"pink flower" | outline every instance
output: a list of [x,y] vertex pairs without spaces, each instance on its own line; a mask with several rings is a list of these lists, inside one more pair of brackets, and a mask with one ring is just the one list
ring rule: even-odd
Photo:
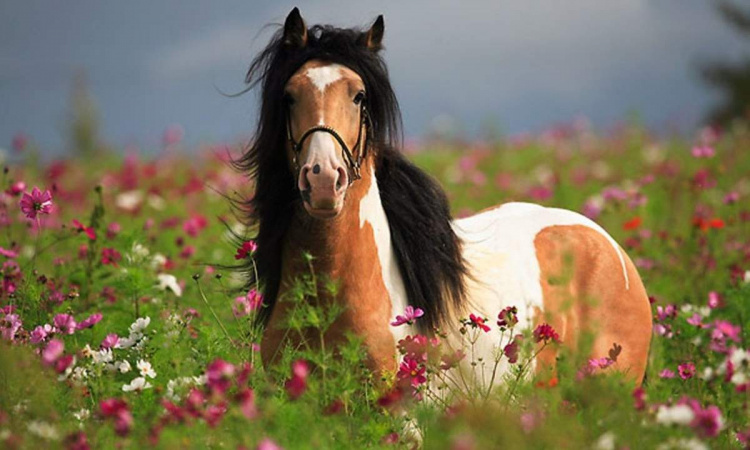
[[675,375],[674,371],[665,368],[659,373],[659,377],[665,379],[671,379],[675,377]]
[[698,313],[694,313],[690,318],[686,319],[687,323],[694,326],[701,328],[704,326],[702,322],[702,316]]
[[292,363],[292,377],[285,383],[285,387],[290,398],[294,400],[300,397],[307,389],[307,383],[306,381],[309,374],[309,366],[306,360],[297,360]]
[[41,325],[36,327],[30,334],[30,339],[31,343],[36,344],[42,342],[54,333],[54,329],[48,324],[44,324],[46,325]]
[[729,205],[733,204],[739,201],[740,197],[740,194],[736,191],[731,191],[725,195],[723,199],[723,203]]
[[237,394],[236,399],[240,405],[240,409],[243,415],[248,419],[253,419],[258,416],[258,411],[254,401],[254,394],[253,390],[248,388],[244,388]]
[[678,365],[678,372],[680,377],[684,380],[691,379],[694,375],[696,370],[695,365],[691,362],[686,363]]
[[712,333],[712,338],[721,338],[726,337],[730,339],[735,342],[740,342],[741,326],[736,326],[731,323],[727,321],[719,320],[714,321],[714,329]]
[[255,241],[251,240],[252,241],[245,241],[237,250],[235,255],[235,259],[239,260],[244,259],[255,253],[257,249],[257,245]]
[[723,427],[723,421],[720,409],[715,406],[710,406],[704,409],[698,405],[694,405],[693,408],[695,415],[695,417],[690,425],[701,437],[705,438],[716,437]]
[[119,340],[119,339],[118,335],[114,333],[110,333],[105,337],[100,345],[101,349],[113,348],[115,347]]
[[197,214],[194,215],[183,223],[183,231],[192,237],[197,237],[200,232],[208,225],[207,219],[201,215]]
[[714,309],[721,307],[723,304],[721,296],[718,292],[714,291],[710,291],[708,295],[708,304],[709,308]]
[[519,343],[523,336],[519,334],[515,336],[513,340],[503,348],[503,353],[508,359],[508,363],[514,364],[518,361],[519,351]]
[[476,315],[472,313],[469,316],[469,320],[467,324],[475,328],[479,328],[486,332],[490,332],[490,327],[487,325],[485,323],[487,319]]
[[2,247],[0,247],[0,255],[2,255],[8,258],[12,259],[17,257],[18,253],[12,250],[9,250]]
[[412,387],[416,388],[420,385],[426,383],[427,380],[425,376],[426,368],[415,359],[405,357],[401,363],[397,375],[398,379],[404,382],[408,382]]
[[11,185],[6,191],[7,194],[12,196],[15,197],[23,193],[23,192],[26,188],[26,184],[22,181],[19,181],[12,184]]
[[104,248],[101,253],[102,255],[102,259],[101,261],[103,265],[111,264],[116,267],[118,266],[117,262],[121,260],[121,255],[118,251],[113,248]]
[[663,321],[669,318],[673,318],[677,316],[677,310],[674,304],[670,304],[665,307],[657,306],[657,321]]
[[646,409],[646,395],[645,390],[641,387],[637,387],[632,394],[634,401],[634,406],[636,410],[640,411]]
[[235,370],[235,366],[221,359],[216,359],[208,366],[206,371],[207,379],[207,383],[211,390],[220,394],[224,394],[230,386],[232,377],[234,376]]
[[121,230],[121,226],[118,222],[113,222],[108,225],[106,233],[106,237],[109,239],[113,239],[115,237],[119,234]]
[[698,146],[693,147],[691,153],[693,157],[698,158],[711,158],[715,155],[715,151],[712,147],[708,145]]
[[43,363],[47,365],[51,365],[55,363],[62,355],[64,350],[64,343],[57,339],[52,339],[45,348],[42,352],[42,359]]
[[233,309],[234,314],[240,317],[250,314],[261,307],[263,300],[262,296],[256,289],[252,289],[244,296],[236,297]]
[[35,219],[38,214],[48,214],[51,212],[52,202],[52,197],[50,191],[48,190],[41,192],[38,187],[34,187],[31,194],[27,193],[24,193],[20,202],[21,211],[30,219]]
[[0,328],[2,332],[2,337],[7,340],[13,341],[17,332],[22,326],[22,322],[17,314],[6,314],[0,322]]
[[79,232],[84,232],[91,241],[96,240],[96,233],[94,229],[86,226],[76,219],[73,219],[72,223],[74,228]]
[[102,320],[103,315],[100,313],[95,313],[85,319],[77,325],[77,329],[80,330],[93,327],[96,324]]
[[399,326],[404,324],[413,325],[415,320],[424,315],[424,311],[419,308],[415,308],[411,306],[406,306],[404,312],[404,316],[397,315],[395,319],[392,323],[391,321],[391,326]]
[[510,306],[505,308],[498,314],[497,325],[502,332],[507,328],[512,328],[518,323],[517,312],[517,308],[514,306]]
[[277,444],[271,439],[267,437],[263,438],[265,439],[262,439],[256,448],[256,450],[283,450],[283,448]]
[[59,314],[54,317],[53,322],[55,327],[63,334],[72,334],[75,332],[77,325],[72,315],[66,314]]
[[558,333],[547,323],[544,323],[537,326],[533,332],[533,338],[536,343],[543,342],[546,344],[549,341],[555,342],[559,342],[560,340]]
[[124,400],[120,399],[110,398],[100,402],[100,413],[106,418],[113,418],[115,422],[115,430],[118,435],[125,436],[130,432],[134,421],[127,404]]

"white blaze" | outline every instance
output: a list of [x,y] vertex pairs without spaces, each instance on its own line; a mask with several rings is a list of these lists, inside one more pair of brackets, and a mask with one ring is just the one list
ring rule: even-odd
[[324,93],[327,86],[341,79],[343,75],[341,71],[342,66],[335,64],[311,68],[306,71],[306,75],[308,78],[316,87],[321,93]]

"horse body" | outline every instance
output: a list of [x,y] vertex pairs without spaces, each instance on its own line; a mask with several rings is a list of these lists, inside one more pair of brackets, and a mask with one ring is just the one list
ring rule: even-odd
[[[284,326],[292,305],[284,300],[298,276],[311,268],[302,253],[312,254],[314,271],[338,282],[336,298],[319,286],[317,300],[342,302],[346,308],[324,337],[327,342],[340,340],[350,331],[363,339],[373,370],[394,371],[397,367],[396,343],[410,333],[431,333],[436,325],[448,334],[448,345],[461,346],[458,320],[472,312],[493,320],[504,307],[517,306],[520,325],[529,327],[546,321],[557,330],[564,345],[575,349],[584,333],[595,333],[591,357],[603,357],[615,342],[623,348],[615,367],[640,382],[645,371],[651,332],[651,312],[646,292],[630,259],[607,233],[593,221],[570,211],[522,203],[506,204],[464,219],[453,221],[442,188],[398,153],[393,137],[399,124],[398,109],[383,61],[378,55],[383,34],[382,16],[366,32],[318,26],[308,29],[295,7],[281,31],[251,66],[248,83],[263,81],[263,101],[257,139],[239,165],[255,174],[256,193],[250,204],[259,227],[256,282],[263,283],[267,306],[257,317],[266,326],[260,349],[265,364],[273,363],[283,346],[304,340],[315,341],[311,336],[291,336]],[[414,326],[390,326],[390,322],[409,305],[423,307],[426,315]],[[474,349],[477,358],[492,359],[497,342],[489,333],[482,334]],[[537,368],[554,367],[556,352],[550,347],[537,356]]]

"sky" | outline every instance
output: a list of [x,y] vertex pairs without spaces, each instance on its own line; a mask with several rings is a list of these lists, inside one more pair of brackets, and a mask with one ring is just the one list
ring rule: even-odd
[[221,94],[242,91],[247,66],[254,55],[265,46],[275,28],[264,25],[283,22],[290,9],[298,5],[307,24],[328,23],[340,26],[366,26],[382,13],[385,19],[384,54],[402,110],[406,137],[418,138],[444,126],[467,136],[478,136],[487,126],[507,134],[537,132],[553,124],[587,116],[597,127],[608,127],[637,113],[643,122],[656,130],[678,128],[689,131],[720,96],[701,82],[695,67],[703,60],[735,61],[747,54],[748,44],[721,20],[709,0],[505,0],[447,1],[441,0],[255,1],[135,0],[116,2],[73,0],[64,2],[0,0],[0,147],[9,148],[14,134],[25,132],[45,153],[56,153],[65,148],[67,114],[73,76],[83,70],[99,111],[104,140],[119,148],[134,145],[145,150],[159,147],[165,128],[177,123],[184,128],[187,144],[230,142],[251,137],[257,104],[254,94],[229,99]]

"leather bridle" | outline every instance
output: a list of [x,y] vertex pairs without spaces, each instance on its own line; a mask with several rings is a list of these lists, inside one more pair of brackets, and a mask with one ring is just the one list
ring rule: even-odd
[[[344,140],[334,128],[328,126],[322,125],[315,126],[310,128],[303,133],[299,141],[295,140],[292,134],[291,119],[291,115],[287,108],[286,116],[287,136],[293,152],[293,164],[298,174],[300,170],[298,162],[298,157],[302,150],[302,145],[306,139],[316,132],[325,132],[333,136],[342,148],[349,174],[349,186],[353,181],[361,179],[360,171],[362,162],[366,155],[368,142],[369,133],[371,128],[370,119],[365,105],[364,100],[360,103],[359,120],[359,129],[357,139],[351,151]],[[353,151],[357,151],[355,159]],[[363,128],[365,128],[364,137],[363,141]]]

